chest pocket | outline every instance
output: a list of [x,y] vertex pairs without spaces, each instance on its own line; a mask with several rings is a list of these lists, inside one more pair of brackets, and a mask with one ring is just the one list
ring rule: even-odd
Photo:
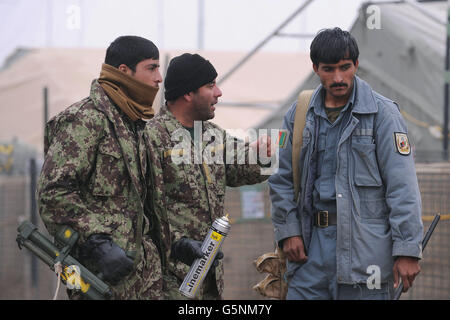
[[384,223],[388,213],[385,197],[385,189],[380,174],[376,154],[376,145],[373,141],[372,135],[356,135],[352,137],[352,154],[354,158],[354,180],[359,197],[360,215],[368,223]]
[[[192,163],[192,159],[183,158],[186,160],[182,161],[181,158],[186,157],[184,149],[176,149],[177,154],[176,157],[172,158],[172,149],[167,149],[162,151],[163,155],[162,167],[163,173],[166,196],[167,204],[178,202],[189,203],[195,201],[198,197],[198,192],[195,181],[202,178],[198,175],[199,171],[194,169],[196,165]],[[187,161],[188,163],[183,163]]]
[[127,171],[123,159],[121,150],[116,141],[112,139],[107,139],[102,143],[99,146],[96,163],[96,167],[93,176],[91,184],[92,194],[98,196],[124,196],[123,192],[127,186],[129,180]]
[[363,130],[359,129],[355,129],[354,135],[352,137],[352,152],[354,163],[354,180],[356,186],[367,187],[378,187],[382,186],[382,181],[379,170],[376,155],[376,146],[373,140],[372,133],[373,129],[367,129]]

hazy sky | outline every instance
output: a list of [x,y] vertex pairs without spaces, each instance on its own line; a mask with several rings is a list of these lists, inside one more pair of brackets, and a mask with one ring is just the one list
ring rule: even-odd
[[[81,0],[0,0],[0,9],[3,14],[0,23],[0,63],[18,47],[107,47],[112,40],[118,36],[126,34],[138,35],[151,39],[160,49],[173,49],[196,50],[201,46],[207,50],[236,51],[249,51],[254,47],[298,8],[310,0]],[[314,33],[325,27],[339,26],[344,29],[349,29],[363,0],[315,0],[282,31],[290,33]],[[290,51],[306,51],[310,41],[290,38],[277,38],[266,45],[263,50]],[[203,15],[199,14],[201,3],[203,3]],[[199,30],[203,30],[200,37]]]

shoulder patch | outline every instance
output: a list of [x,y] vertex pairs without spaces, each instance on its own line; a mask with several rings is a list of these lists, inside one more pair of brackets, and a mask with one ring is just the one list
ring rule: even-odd
[[406,133],[394,132],[394,138],[396,147],[398,152],[403,155],[409,155],[411,151],[411,149],[409,141]]

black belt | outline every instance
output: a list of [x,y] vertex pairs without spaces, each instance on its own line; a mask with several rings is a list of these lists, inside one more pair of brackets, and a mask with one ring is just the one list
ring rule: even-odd
[[337,225],[337,214],[335,213],[330,212],[326,211],[319,211],[314,214],[314,226],[315,226],[323,228],[327,227],[331,225]]

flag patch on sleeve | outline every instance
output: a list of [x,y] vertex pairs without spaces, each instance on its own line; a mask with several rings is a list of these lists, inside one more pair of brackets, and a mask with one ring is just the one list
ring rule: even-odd
[[279,131],[278,144],[279,148],[285,148],[288,139],[289,133],[287,130],[281,130]]

